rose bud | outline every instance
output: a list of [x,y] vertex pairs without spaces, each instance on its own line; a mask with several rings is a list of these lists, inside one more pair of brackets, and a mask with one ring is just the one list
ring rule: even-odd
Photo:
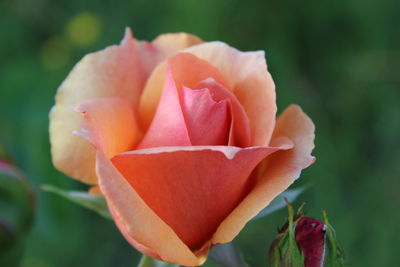
[[276,118],[275,85],[267,68],[264,51],[242,52],[222,42],[205,42],[193,35],[182,33],[161,35],[151,42],[135,40],[128,28],[121,44],[85,56],[74,68],[58,89],[55,105],[50,114],[50,137],[54,165],[69,176],[94,186],[103,194],[116,225],[129,243],[143,253],[158,259],[188,266],[203,265],[211,245],[230,242],[250,220],[299,177],[302,170],[314,162],[311,152],[314,146],[314,125],[300,107],[292,104]]
[[324,223],[318,220],[311,218],[303,217],[297,222],[295,230],[295,236],[297,245],[304,256],[304,267],[320,267],[324,261],[325,240],[326,230]]
[[[311,267],[332,266],[339,267],[344,265],[344,258],[342,253],[333,234],[333,228],[328,224],[313,218],[304,217],[304,213],[301,212],[301,207],[297,213],[293,215],[293,208],[288,203],[289,215],[288,221],[281,229],[278,236],[274,241],[270,249],[270,265],[276,267],[291,267],[300,266]],[[326,214],[324,213],[325,222],[327,222]]]

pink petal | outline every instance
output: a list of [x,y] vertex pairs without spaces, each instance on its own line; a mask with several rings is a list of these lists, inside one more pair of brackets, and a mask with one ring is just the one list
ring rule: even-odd
[[279,151],[267,158],[265,171],[259,176],[253,189],[227,218],[221,223],[212,239],[213,244],[230,242],[235,237],[248,221],[260,212],[264,208],[279,194],[288,188],[293,181],[299,177],[301,170],[307,167],[314,162],[314,157],[311,156],[311,152],[314,146],[314,132],[315,128],[312,122],[308,117],[298,106],[292,105],[285,110],[279,117],[273,134],[272,143],[286,143],[288,139],[294,142],[294,148],[289,150]]
[[220,224],[244,198],[252,187],[254,182],[252,172],[259,162],[272,153],[280,149],[290,148],[290,144],[279,148],[257,147],[242,149],[236,147],[214,146],[169,147],[138,150],[120,154],[112,158],[112,162],[148,206],[165,222],[171,227],[183,242],[193,250],[199,249],[210,239]]
[[208,88],[212,96],[215,101],[221,101],[227,98],[230,102],[232,121],[230,137],[229,144],[231,146],[246,147],[250,146],[250,133],[249,120],[246,113],[236,97],[233,93],[224,87],[212,78],[209,78],[204,80],[197,84],[195,88]]
[[231,122],[229,107],[229,103],[226,99],[219,102],[214,101],[210,94],[210,92],[207,88],[203,89],[194,90],[184,87],[182,93],[182,109],[192,145],[224,145],[228,144],[229,131]]
[[219,71],[208,63],[188,53],[180,53],[175,56],[168,59],[168,63],[165,62],[157,66],[157,67],[152,73],[147,82],[140,101],[139,111],[140,123],[141,128],[144,132],[148,129],[156,111],[163,89],[164,84],[167,77],[166,70],[166,65],[168,64],[172,73],[176,86],[179,92],[183,86],[190,88],[194,88],[200,82],[208,78],[212,78],[225,87],[225,82]]
[[275,97],[275,85],[267,69],[264,53],[263,51],[251,52],[242,52],[221,42],[207,42],[184,50],[183,52],[191,53],[199,58],[208,62],[220,72],[224,78],[224,86],[232,91],[238,99],[246,112],[250,122],[251,140],[251,145],[255,146],[260,145],[268,145],[275,125],[276,108]]
[[76,133],[87,139],[96,149],[103,151],[109,158],[119,153],[132,149],[136,141],[137,133],[137,127],[132,107],[128,101],[120,98],[100,98],[89,100],[78,106],[76,110],[84,114],[84,118],[81,125],[81,129]]
[[166,146],[190,146],[191,142],[189,137],[181,107],[177,90],[172,74],[168,67],[167,76],[164,87],[162,96],[155,116],[146,134],[137,149],[144,148]]

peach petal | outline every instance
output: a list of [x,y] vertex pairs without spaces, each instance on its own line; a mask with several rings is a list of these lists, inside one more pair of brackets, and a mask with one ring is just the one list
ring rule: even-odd
[[210,92],[207,88],[203,89],[194,90],[184,87],[182,91],[182,109],[192,145],[224,145],[228,144],[229,131],[231,122],[231,118],[229,108],[230,103],[226,100],[222,100],[218,102],[214,101],[211,96]]
[[218,226],[244,198],[252,186],[254,181],[251,174],[258,163],[270,154],[280,149],[289,149],[291,144],[286,144],[280,148],[262,147],[255,147],[243,149],[235,147],[221,146],[162,147],[131,151],[120,154],[112,158],[112,162],[146,204],[167,224],[171,227],[184,243],[194,250],[200,249],[212,236]]
[[131,150],[136,141],[137,135],[137,125],[134,116],[134,112],[130,104],[127,100],[120,98],[99,98],[86,101],[80,104],[75,110],[84,114],[80,130],[75,132],[87,139],[96,149],[100,149],[110,158],[119,153]]
[[154,255],[151,251],[157,254],[162,260],[176,263],[187,266],[196,266],[203,263],[204,259],[196,257],[188,247],[182,242],[171,228],[166,224],[151,210],[110,161],[102,152],[97,152],[96,171],[99,177],[99,185],[115,220],[118,226],[125,236],[129,236],[128,242],[133,240],[147,250],[141,249],[142,252]]
[[271,76],[268,72],[263,51],[249,52],[242,52],[221,42],[207,42],[184,50],[183,52],[188,52],[208,62],[220,71],[224,78],[227,84],[226,88],[229,88],[236,96],[246,112],[250,122],[251,136],[251,146],[257,146],[268,145],[275,125],[276,108],[275,97],[275,86]]
[[164,87],[162,96],[155,116],[149,128],[140,144],[139,143],[138,149],[144,148],[166,146],[188,146],[192,145],[190,139],[186,126],[184,116],[182,112],[180,101],[176,86],[169,67]]
[[294,144],[294,148],[290,150],[276,152],[267,159],[267,164],[265,172],[259,177],[253,189],[231,214],[222,222],[212,239],[212,244],[229,242],[235,237],[248,221],[260,212],[264,208],[279,194],[286,189],[299,177],[301,170],[313,163],[314,159],[311,155],[311,152],[314,147],[314,132],[315,128],[312,122],[309,118],[298,106],[293,105],[289,107],[279,116],[273,136],[273,142],[286,142],[284,136],[288,137]]
[[212,78],[225,87],[225,82],[219,71],[208,63],[188,53],[180,53],[168,59],[168,61],[161,64],[156,67],[150,76],[146,84],[140,101],[139,110],[140,125],[143,131],[146,131],[152,120],[156,111],[166,77],[166,64],[170,67],[177,88],[180,92],[182,86],[193,88],[200,82],[208,78]]
[[138,100],[145,81],[147,77],[143,77],[136,51],[136,42],[131,36],[128,29],[124,38],[120,45],[115,45],[98,52],[86,55],[73,69],[58,90],[56,97],[56,104],[52,109],[50,113],[50,139],[53,163],[60,170],[66,174],[81,181],[92,184],[96,183],[95,164],[95,150],[89,143],[72,133],[80,129],[81,115],[74,112],[74,108],[83,101],[94,98],[109,97],[120,97],[129,101],[133,106],[137,105]]

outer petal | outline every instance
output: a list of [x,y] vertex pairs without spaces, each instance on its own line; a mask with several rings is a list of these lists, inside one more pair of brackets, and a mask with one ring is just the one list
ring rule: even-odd
[[130,102],[132,106],[136,106],[145,80],[136,52],[135,41],[131,36],[128,30],[121,45],[108,47],[104,50],[91,54],[86,55],[74,68],[59,88],[56,97],[56,104],[51,111],[50,116],[50,138],[53,163],[60,170],[72,177],[87,183],[96,183],[95,166],[95,152],[88,142],[77,136],[72,134],[72,132],[80,129],[81,115],[75,112],[74,108],[83,101],[94,98],[107,97],[120,97],[125,99]]
[[155,213],[176,232],[180,239],[193,250],[200,249],[211,237],[219,225],[242,200],[254,183],[252,172],[261,160],[277,150],[290,148],[290,142],[279,148],[263,147],[257,147],[242,149],[236,147],[218,146],[170,147],[146,149],[127,152],[116,156],[112,159],[113,163],[138,194]]
[[95,148],[100,149],[110,158],[115,155],[122,152],[131,150],[136,141],[137,135],[137,128],[136,121],[134,117],[134,113],[132,108],[128,101],[120,98],[100,98],[98,99],[92,99],[84,102],[77,107],[77,111],[84,114],[84,118],[81,125],[81,129],[77,133],[85,138],[94,145]]
[[204,262],[204,257],[197,258],[192,252],[178,237],[171,228],[160,219],[146,204],[118,171],[111,162],[102,152],[98,152],[97,157],[97,173],[99,177],[99,185],[118,226],[125,236],[132,237],[128,240],[134,245],[136,241],[138,244],[134,246],[143,252],[152,256],[157,255],[163,260],[177,263],[182,265],[191,266],[197,266]]
[[277,142],[278,140],[282,140],[281,136],[286,136],[292,140],[294,144],[294,148],[286,151],[278,151],[269,157],[266,170],[258,179],[256,184],[253,189],[243,201],[239,205],[221,224],[212,239],[212,244],[229,242],[236,236],[246,223],[266,206],[279,194],[287,188],[293,181],[299,177],[301,170],[307,167],[314,162],[314,157],[311,156],[311,152],[314,147],[314,132],[315,128],[312,122],[308,117],[298,106],[292,105],[283,112],[278,119],[276,127],[273,136],[273,142]]

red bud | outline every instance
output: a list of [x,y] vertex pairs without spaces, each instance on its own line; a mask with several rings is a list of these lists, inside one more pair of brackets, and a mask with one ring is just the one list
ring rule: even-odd
[[325,241],[325,236],[326,232],[324,223],[316,219],[311,218],[303,217],[298,222],[295,229],[295,236],[297,245],[304,256],[304,263],[305,267],[321,267],[324,259]]

